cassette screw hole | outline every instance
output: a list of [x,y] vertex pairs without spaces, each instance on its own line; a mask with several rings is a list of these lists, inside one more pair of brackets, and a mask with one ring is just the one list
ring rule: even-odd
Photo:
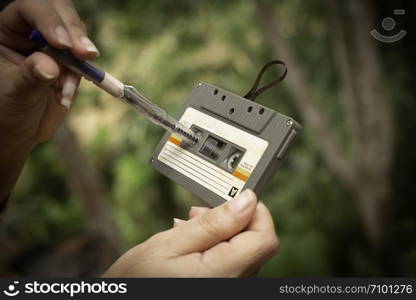
[[234,108],[231,108],[229,111],[229,113],[230,115],[234,113],[235,109],[234,111]]
[[226,162],[227,166],[228,169],[231,170],[235,169],[239,161],[242,154],[242,153],[238,151],[233,153],[229,156],[229,157]]
[[264,112],[264,108],[260,108],[259,113],[261,116]]
[[252,106],[249,106],[247,110],[247,112],[250,112],[248,113],[252,112],[253,108]]
[[223,102],[226,98],[226,95],[222,95],[221,99]]
[[293,123],[293,121],[289,119],[290,120],[287,120],[286,124],[287,126],[291,126]]
[[218,90],[216,88],[213,93],[215,95],[219,94],[218,93]]

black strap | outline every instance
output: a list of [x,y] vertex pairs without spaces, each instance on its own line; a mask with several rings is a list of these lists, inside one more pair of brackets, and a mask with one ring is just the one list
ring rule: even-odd
[[[286,76],[287,74],[287,68],[285,63],[279,60],[275,60],[269,62],[265,65],[263,67],[260,71],[252,87],[248,93],[243,97],[245,98],[254,101],[256,97],[268,89],[282,81]],[[266,70],[273,65],[281,65],[284,67],[284,71],[281,76],[277,79],[260,88],[258,88],[259,85],[263,75]]]

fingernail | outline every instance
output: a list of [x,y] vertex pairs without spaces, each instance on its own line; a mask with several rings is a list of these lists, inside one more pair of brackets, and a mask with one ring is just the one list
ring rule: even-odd
[[75,82],[70,78],[66,78],[68,79],[65,79],[64,84],[63,82],[62,93],[63,97],[67,97],[71,99],[74,95],[77,87]]
[[69,77],[64,80],[64,81],[62,89],[62,98],[60,102],[60,104],[69,110],[71,106],[72,102],[71,100],[74,96],[76,89],[76,83]]
[[236,213],[240,213],[244,211],[255,199],[255,195],[254,194],[251,190],[247,189],[233,199],[228,203],[230,210]]
[[70,48],[73,46],[69,35],[68,32],[63,26],[60,25],[56,27],[55,32],[57,36],[59,43]]
[[88,37],[85,36],[80,39],[82,43],[85,47],[85,48],[88,52],[92,52],[96,54],[97,55],[99,55],[99,52],[97,48]]
[[46,80],[50,80],[54,78],[56,76],[53,74],[51,74],[44,70],[42,70],[42,68],[40,66],[36,65],[34,69],[35,73],[41,77],[42,79]]
[[184,220],[177,218],[173,218],[173,220],[174,224],[180,223],[185,221]]
[[70,98],[66,96],[62,97],[62,98],[60,102],[60,104],[66,108],[68,110],[70,109],[71,105],[71,98]]
[[189,211],[189,214],[194,214],[198,215],[202,213],[205,213],[209,208],[201,206],[192,206]]

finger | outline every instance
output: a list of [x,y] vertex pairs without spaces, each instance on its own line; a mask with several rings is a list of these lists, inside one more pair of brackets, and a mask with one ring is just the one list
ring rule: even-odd
[[195,217],[203,214],[209,211],[211,209],[207,207],[204,207],[192,206],[189,212],[189,218],[191,219]]
[[274,222],[272,216],[270,212],[263,202],[259,201],[257,205],[256,212],[253,217],[246,230],[249,231],[268,232],[266,231],[273,230],[274,232],[275,225],[274,227]]
[[29,41],[27,35],[31,30],[36,29],[40,31],[48,42],[54,47],[62,49],[67,48],[71,48],[73,45],[67,28],[51,2],[46,0],[39,0],[37,1],[29,0],[14,1],[1,12],[0,37],[0,43],[8,47],[18,51],[26,51],[33,47],[33,43]]
[[173,218],[173,227],[176,227],[180,225],[184,222],[186,222],[185,220],[177,218]]
[[[39,143],[45,142],[51,139],[55,133],[56,130],[63,121],[68,111],[65,107],[58,103],[54,98],[50,96],[51,97],[47,97],[48,101],[48,104],[39,125],[39,133],[42,133],[36,136],[36,141]],[[51,90],[47,91],[52,94],[54,92]]]
[[0,67],[3,70],[10,66],[16,66],[21,64],[26,58],[26,57],[17,52],[5,47],[1,45],[0,46],[0,57],[2,58],[0,61]]
[[59,14],[69,32],[72,41],[74,46],[71,48],[71,52],[76,56],[82,59],[91,59],[99,55],[99,52],[97,48],[91,41],[86,34],[85,26],[81,20],[72,3],[72,1],[64,0],[60,0],[58,1],[54,1],[53,4],[56,10]]
[[39,52],[35,52],[24,60],[20,65],[16,66],[8,77],[5,94],[9,95],[11,99],[19,99],[19,103],[21,110],[25,106],[29,107],[33,104],[32,102],[43,92],[45,87],[53,85],[57,79],[60,71],[58,66],[54,60],[45,54]]
[[163,239],[167,249],[175,255],[181,255],[193,252],[198,252],[203,251],[222,241],[226,240],[238,233],[249,223],[254,213],[257,201],[255,194],[250,190],[246,190],[234,199],[203,214],[190,220],[184,224],[173,229],[157,235]]
[[76,90],[79,84],[80,80],[80,76],[71,72],[69,72],[64,78],[62,85],[62,94],[60,99],[60,104],[69,110],[73,102]]
[[[228,274],[233,274],[236,276],[246,276],[253,273],[263,264],[277,253],[279,248],[279,241],[275,232],[273,221],[269,211],[263,203],[259,202],[257,206],[256,211],[247,230],[235,236],[228,241],[219,244],[209,249],[202,254],[202,260],[208,267],[220,269]],[[226,260],[222,259],[227,256]]]

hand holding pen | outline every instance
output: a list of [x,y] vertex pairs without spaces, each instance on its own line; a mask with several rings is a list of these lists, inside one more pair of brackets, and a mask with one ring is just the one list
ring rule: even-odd
[[42,31],[50,44],[59,49],[70,49],[74,56],[81,60],[92,60],[98,55],[98,51],[88,37],[83,24],[74,8],[67,0],[49,1],[22,1],[18,0],[11,3],[0,12],[0,139],[1,143],[0,152],[0,209],[15,183],[27,157],[33,148],[38,144],[49,140],[63,121],[73,100],[81,76],[72,72],[67,68],[59,65],[53,58],[39,51],[34,52],[35,48],[33,42],[28,39],[28,35],[33,28],[37,28]]

